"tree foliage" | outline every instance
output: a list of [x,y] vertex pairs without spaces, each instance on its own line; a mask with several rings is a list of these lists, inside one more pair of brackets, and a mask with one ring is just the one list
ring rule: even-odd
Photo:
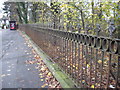
[[[3,9],[5,12],[6,13],[13,13],[14,11],[14,14],[10,14],[10,17],[12,17],[15,15],[17,19],[18,19],[20,23],[42,23],[45,25],[50,25],[54,28],[59,29],[63,29],[69,31],[77,31],[83,33],[97,34],[99,32],[98,27],[101,29],[101,35],[104,31],[104,35],[108,35],[109,32],[108,27],[111,21],[112,22],[113,22],[117,31],[116,30],[116,34],[118,34],[120,30],[119,31],[120,19],[120,1],[112,1],[114,0],[109,1],[99,0],[101,1],[94,0],[90,0],[89,2],[86,0],[80,0],[76,2],[75,0],[69,1],[62,1],[64,0],[59,1],[59,0],[55,2],[51,0],[51,2],[46,2],[42,1],[38,2],[17,2],[6,4],[5,2],[4,6],[5,5]],[[50,3],[50,5],[47,4]]]

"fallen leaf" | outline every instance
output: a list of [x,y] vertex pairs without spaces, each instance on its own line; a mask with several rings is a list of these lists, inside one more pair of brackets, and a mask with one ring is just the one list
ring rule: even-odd
[[33,56],[37,59],[41,58],[37,55]]
[[116,88],[112,85],[109,85],[110,88]]
[[102,60],[98,60],[98,63],[101,64],[102,62]]
[[43,88],[49,84],[45,84],[41,86]]
[[50,76],[52,75],[50,71],[47,75]]
[[87,64],[87,68],[91,67],[89,66],[91,65]]
[[38,75],[43,75],[41,73]]
[[75,65],[72,66],[75,67]]
[[40,81],[45,81],[42,79],[40,79]]
[[78,67],[76,67],[76,70],[78,70]]
[[94,88],[94,85],[91,85],[91,88]]
[[40,78],[43,78],[43,76],[40,76]]

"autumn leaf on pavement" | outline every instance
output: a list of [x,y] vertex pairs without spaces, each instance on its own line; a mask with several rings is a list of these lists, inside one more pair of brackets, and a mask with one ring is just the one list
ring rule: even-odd
[[43,88],[48,85],[46,82],[45,84],[41,86]]
[[41,58],[37,55],[34,55],[35,60],[36,59],[37,59]]
[[33,64],[37,62],[36,61],[30,60],[26,60],[25,63],[29,64]]

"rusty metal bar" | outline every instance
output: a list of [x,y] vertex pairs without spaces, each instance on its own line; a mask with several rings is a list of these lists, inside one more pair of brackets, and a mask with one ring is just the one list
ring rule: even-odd
[[41,26],[41,27],[36,26],[32,25],[34,26],[27,24],[29,25],[22,25],[20,26],[20,30],[25,31],[27,35],[31,37],[31,38],[44,52],[50,56],[53,62],[57,63],[66,74],[72,78],[77,85],[83,88],[120,88],[120,39],[113,38],[109,37],[104,37],[100,36],[83,34],[79,33],[69,32],[53,29],[46,27]]

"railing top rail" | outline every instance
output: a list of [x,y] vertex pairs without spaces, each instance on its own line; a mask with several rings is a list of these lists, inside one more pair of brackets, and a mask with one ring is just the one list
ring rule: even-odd
[[120,55],[120,39],[118,39],[110,37],[106,37],[94,35],[85,34],[81,33],[71,32],[59,30],[45,27],[40,27],[29,25],[24,25],[26,26],[33,27],[34,30],[40,31],[51,34],[55,36],[58,36],[62,38],[75,41],[84,45],[90,46],[94,48],[103,50],[103,51],[111,53]]
[[68,33],[82,35],[89,36],[101,38],[114,40],[119,41],[120,41],[120,39],[111,37],[107,37],[94,35],[83,33],[74,32],[68,31],[59,30],[51,28],[44,27],[32,26],[32,24],[26,24],[29,25],[32,27],[39,29],[49,30],[59,32]]

